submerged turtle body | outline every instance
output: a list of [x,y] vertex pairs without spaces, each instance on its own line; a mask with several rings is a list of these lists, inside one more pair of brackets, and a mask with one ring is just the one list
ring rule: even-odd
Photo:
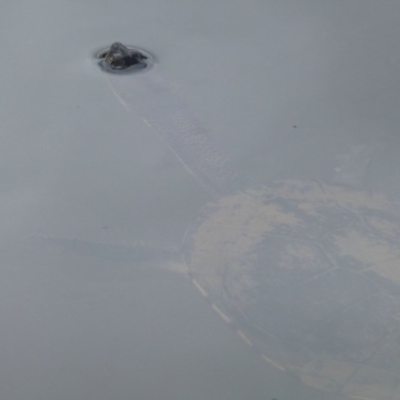
[[373,399],[397,399],[400,395],[399,377],[400,373],[400,221],[384,199],[371,197],[359,192],[307,181],[284,181],[262,188],[222,197],[215,203],[206,206],[196,222],[187,232],[184,253],[187,266],[194,283],[211,302],[219,315],[238,330],[239,335],[267,361],[279,368],[293,372],[306,384],[328,391],[337,391],[354,398]]

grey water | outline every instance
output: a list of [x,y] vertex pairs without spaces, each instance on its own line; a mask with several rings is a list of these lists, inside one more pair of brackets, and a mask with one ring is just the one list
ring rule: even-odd
[[255,399],[310,399],[314,391],[301,386],[297,380],[268,365],[249,350],[234,332],[219,319],[188,279],[157,270],[137,269],[130,263],[130,269],[122,262],[112,263],[69,254],[44,253],[29,244],[24,247],[24,256],[15,256],[8,259],[8,268],[3,268],[1,318],[2,326],[1,367],[1,397],[6,398],[36,399],[56,397],[62,399],[76,398],[117,399],[189,398],[194,399],[243,399],[249,396]]
[[0,79],[3,94],[0,108],[2,145],[0,149],[1,252],[0,279],[0,397],[6,399],[205,399],[332,400],[328,395],[322,394],[260,360],[213,312],[188,279],[103,246],[103,252],[73,250],[31,239],[43,236],[126,246],[139,241],[179,246],[186,229],[202,207],[213,199],[135,112],[128,113],[116,99],[101,72],[96,69],[91,58],[96,49],[117,40],[151,51],[165,74],[178,87],[188,106],[234,163],[237,170],[255,184],[290,178],[311,178],[381,193],[395,200],[399,198],[398,71],[399,66],[398,17],[400,7],[396,1],[375,2],[354,0],[351,4],[305,1],[264,2],[190,1],[115,1],[108,3],[37,0],[4,3],[1,7],[3,50],[7,57]]

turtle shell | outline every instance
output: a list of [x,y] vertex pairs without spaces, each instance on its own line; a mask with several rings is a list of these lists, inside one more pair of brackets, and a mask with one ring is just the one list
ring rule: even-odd
[[194,283],[224,321],[232,325],[244,341],[266,360],[278,368],[296,373],[304,383],[323,390],[341,393],[351,398],[374,399],[400,399],[400,220],[395,211],[395,206],[382,198],[370,196],[364,193],[307,181],[286,181],[224,197],[204,208],[195,223],[186,233],[184,252],[188,271]]

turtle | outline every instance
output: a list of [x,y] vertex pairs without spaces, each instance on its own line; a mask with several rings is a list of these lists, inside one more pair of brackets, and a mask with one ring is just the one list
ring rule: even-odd
[[[268,363],[281,370],[296,375],[303,383],[321,390],[354,399],[393,400],[400,398],[400,222],[396,204],[382,195],[372,194],[345,184],[338,179],[330,183],[306,179],[288,179],[264,184],[244,185],[231,163],[216,146],[208,132],[196,119],[174,91],[174,87],[155,68],[148,74],[142,73],[130,76],[108,75],[111,86],[124,105],[141,115],[160,136],[182,163],[213,196],[213,200],[204,206],[187,230],[179,250],[181,261],[172,262],[174,270],[181,268],[223,321],[234,329],[242,340]],[[115,48],[120,52],[128,54],[130,49],[119,43]],[[69,240],[52,238],[53,242],[66,246]],[[89,246],[85,242],[75,240],[74,245]],[[349,181],[349,171],[345,169],[345,183]]]

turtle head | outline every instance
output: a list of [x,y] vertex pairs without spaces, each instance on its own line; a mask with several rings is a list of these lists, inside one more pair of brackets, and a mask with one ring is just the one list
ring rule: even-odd
[[107,53],[105,54],[104,61],[110,68],[117,70],[123,70],[128,68],[141,62],[141,60],[146,59],[146,56],[135,50],[130,49],[119,42],[114,42],[111,46]]

